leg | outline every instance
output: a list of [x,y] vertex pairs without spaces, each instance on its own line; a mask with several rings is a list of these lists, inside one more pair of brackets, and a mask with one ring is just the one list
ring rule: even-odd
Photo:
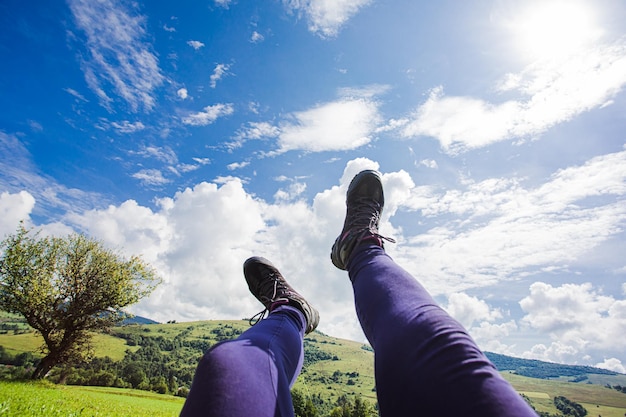
[[234,340],[221,343],[208,350],[199,363],[189,395],[181,413],[182,417],[201,416],[222,416],[245,417],[253,415],[262,417],[293,416],[293,406],[291,401],[290,390],[302,367],[303,357],[304,316],[295,308],[284,306],[273,311],[268,317],[249,329]]
[[535,414],[521,397],[500,375],[460,324],[439,307],[427,292],[414,278],[395,263],[380,246],[364,244],[356,248],[347,268],[353,285],[357,313],[363,329],[375,352],[375,367],[378,399],[382,416],[411,415],[418,410],[428,416],[534,416]]
[[346,201],[347,209],[343,230],[332,247],[331,260],[338,268],[348,270],[353,286],[357,314],[363,329],[375,352],[375,374],[380,411],[383,417],[410,415],[439,416],[524,417],[537,415],[500,375],[460,324],[439,307],[425,289],[408,273],[401,268],[383,251],[383,240],[394,241],[378,234],[378,225],[384,204],[384,196],[380,175],[374,171],[363,171],[353,179],[348,189]]
[[244,275],[251,293],[266,307],[257,317],[262,318],[266,312],[270,312],[267,319],[258,321],[235,340],[220,343],[209,350],[200,361],[187,399],[181,413],[182,417],[215,417],[220,416],[243,417],[251,416],[268,417],[293,417],[294,413],[290,390],[303,366],[303,336],[318,327],[319,313],[307,301],[288,284],[276,267],[264,258],[254,257],[244,262]]

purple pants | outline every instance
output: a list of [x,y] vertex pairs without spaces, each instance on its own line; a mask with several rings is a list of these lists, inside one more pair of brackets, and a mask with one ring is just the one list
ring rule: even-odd
[[208,350],[199,363],[189,394],[180,415],[184,417],[274,417],[294,416],[290,390],[302,368],[303,360],[303,341],[305,325],[304,315],[293,307],[281,306],[272,311],[269,316],[241,334],[237,339],[220,343]]
[[407,272],[398,266],[378,245],[361,245],[356,248],[348,265],[349,275],[353,285],[357,314],[364,332],[375,352],[375,376],[380,413],[382,417],[415,415],[445,417],[460,416],[502,417],[537,416],[534,412],[514,389],[500,375],[460,324],[439,307],[424,288]]
[[[412,415],[446,417],[468,416],[493,417],[537,417],[534,412],[514,389],[500,375],[460,324],[439,307],[424,288],[407,272],[402,269],[378,246],[364,244],[356,248],[348,265],[348,272],[353,285],[357,314],[364,332],[375,351],[375,378],[381,417],[408,416]],[[198,367],[191,390],[181,416],[294,416],[288,387],[299,374],[302,363],[302,324],[293,312],[278,308],[265,320],[248,330],[234,341],[223,343],[209,350]]]

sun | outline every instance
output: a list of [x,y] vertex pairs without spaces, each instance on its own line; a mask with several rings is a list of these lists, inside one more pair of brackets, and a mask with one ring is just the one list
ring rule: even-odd
[[533,59],[544,59],[556,56],[568,55],[580,50],[594,41],[601,35],[601,31],[596,25],[593,9],[584,3],[570,0],[566,1],[534,1],[531,6],[519,12],[510,25],[521,53]]

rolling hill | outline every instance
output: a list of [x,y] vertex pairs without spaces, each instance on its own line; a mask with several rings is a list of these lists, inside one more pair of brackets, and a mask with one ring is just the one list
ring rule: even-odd
[[[98,371],[108,370],[114,372],[133,362],[143,369],[148,378],[176,376],[179,386],[189,385],[197,362],[205,350],[217,342],[235,337],[249,327],[246,320],[226,320],[157,324],[132,324],[116,327],[108,334],[97,334],[94,340],[95,356],[99,358],[109,357],[113,361],[97,360],[76,369],[77,374],[92,366],[99,366]],[[557,396],[564,396],[583,405],[591,415],[623,417],[626,413],[626,394],[611,387],[626,386],[626,375],[591,367],[556,364],[533,360],[520,359],[492,353],[487,353],[490,359],[519,392],[524,394],[538,411],[556,413],[552,399]],[[353,397],[358,396],[374,403],[376,399],[372,348],[359,342],[331,337],[317,331],[305,337],[305,366],[294,388],[306,396],[314,399],[318,409],[329,409],[342,396]],[[17,317],[4,315],[0,319],[0,344],[2,351],[12,355],[27,352],[37,353],[42,340],[28,329]]]

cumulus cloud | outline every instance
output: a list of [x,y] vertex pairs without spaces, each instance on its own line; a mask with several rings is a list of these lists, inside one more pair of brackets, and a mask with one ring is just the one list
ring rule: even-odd
[[497,86],[499,91],[516,94],[520,98],[501,102],[491,102],[478,98],[462,96],[445,96],[442,87],[434,87],[425,103],[418,107],[407,124],[401,128],[401,134],[406,137],[428,136],[436,138],[446,152],[453,154],[486,146],[499,141],[533,137],[542,133],[552,126],[567,121],[584,112],[607,105],[626,86],[626,41],[621,39],[613,44],[596,44],[589,48],[581,49],[577,54],[536,62],[517,74],[507,74]]
[[85,0],[70,0],[69,5],[77,27],[86,35],[85,46],[87,50],[82,65],[86,81],[90,88],[99,98],[102,105],[112,111],[113,100],[106,89],[112,88],[112,92],[123,99],[134,113],[140,109],[149,111],[154,108],[156,101],[155,90],[165,81],[158,64],[158,60],[147,40],[146,18],[138,13],[134,4],[123,4],[114,0],[105,0],[96,2]]
[[550,347],[536,346],[526,355],[534,357],[559,361],[566,361],[583,353],[601,352],[623,352],[626,347],[626,342],[614,336],[626,333],[626,300],[604,295],[590,283],[578,284],[566,284],[556,287],[543,282],[535,282],[530,287],[530,294],[519,302],[525,314],[521,322],[548,335],[553,341]]
[[13,194],[6,192],[0,193],[0,241],[4,238],[5,235],[15,232],[16,228],[20,221],[30,221],[30,216],[35,204],[35,199],[31,194],[25,191],[21,191]]
[[308,27],[311,32],[315,33],[324,38],[337,36],[342,26],[362,8],[370,4],[372,0],[337,0],[333,1],[317,0],[282,0],[287,10],[306,16],[308,23]]
[[[275,195],[275,202],[267,202],[248,193],[240,179],[232,177],[216,179],[213,183],[205,182],[179,192],[171,197],[158,200],[155,208],[144,207],[131,200],[106,208],[68,214],[64,220],[74,227],[130,254],[140,254],[155,267],[164,279],[164,283],[151,297],[133,308],[133,312],[163,321],[174,319],[181,320],[238,318],[249,316],[260,306],[250,295],[241,274],[241,264],[248,256],[261,255],[273,260],[293,285],[326,313],[321,328],[347,337],[362,338],[352,305],[346,302],[351,296],[349,283],[346,277],[328,262],[329,243],[341,227],[342,220],[336,213],[341,211],[349,181],[359,170],[378,167],[373,161],[359,159],[349,163],[339,185],[316,195],[311,205],[296,198],[307,187],[302,181],[294,181]],[[138,179],[159,184],[163,175],[155,171],[144,170],[137,175]],[[17,203],[23,196],[12,196],[14,211],[27,213],[31,206]],[[310,280],[310,272],[314,270],[325,279]]]
[[185,88],[179,88],[181,89],[177,90],[177,95],[180,99],[184,100],[188,98],[188,90]]
[[597,363],[595,366],[599,368],[621,373],[626,375],[626,368],[619,359],[613,358],[609,358],[600,363]]
[[182,119],[183,124],[194,126],[206,126],[212,123],[219,118],[233,114],[234,108],[232,104],[224,104],[220,103],[215,105],[205,107],[203,111],[190,114]]
[[502,317],[502,313],[498,309],[492,310],[485,301],[468,295],[464,293],[453,293],[448,296],[448,304],[446,308],[449,314],[458,320],[463,325],[467,328],[471,327],[476,322],[483,321],[491,322]]

